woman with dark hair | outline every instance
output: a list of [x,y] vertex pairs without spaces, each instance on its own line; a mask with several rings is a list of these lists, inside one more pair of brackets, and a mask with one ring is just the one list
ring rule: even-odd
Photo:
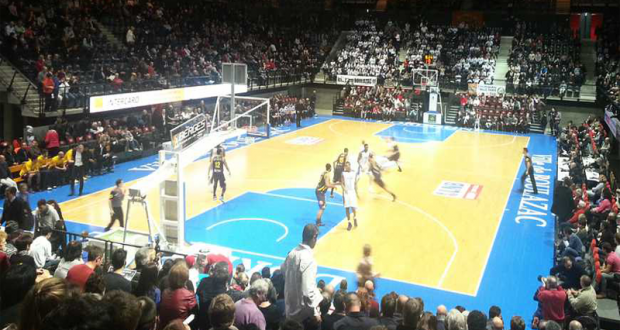
[[100,299],[105,295],[106,289],[106,283],[102,275],[98,274],[97,272],[93,272],[88,278],[85,284],[84,289],[84,294],[91,294]]
[[161,283],[164,278],[167,277],[172,267],[175,263],[176,262],[172,259],[167,259],[163,264],[158,276],[158,287],[162,288],[161,287]]
[[53,207],[56,211],[58,215],[60,220],[63,221],[63,226],[64,224],[64,217],[63,217],[61,209],[59,205],[55,200],[51,199],[49,200],[47,200],[47,204]]
[[64,252],[64,256],[61,260],[55,272],[54,273],[54,277],[64,279],[66,278],[68,272],[73,266],[78,265],[83,263],[82,258],[82,243],[79,241],[71,241],[67,246]]
[[159,305],[161,298],[161,290],[157,287],[158,277],[158,268],[155,263],[151,262],[144,266],[141,272],[137,287],[134,291],[134,293],[137,297],[144,296],[149,298],[154,301],[156,305]]

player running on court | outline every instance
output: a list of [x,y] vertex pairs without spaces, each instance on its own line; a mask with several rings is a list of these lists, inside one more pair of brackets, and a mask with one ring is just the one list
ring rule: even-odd
[[354,222],[354,226],[357,227],[358,226],[356,217],[357,201],[357,173],[351,170],[351,163],[347,161],[345,164],[345,170],[342,175],[343,197],[343,203],[344,205],[348,223],[347,230],[350,231],[352,227],[350,217],[351,211],[353,214]]
[[383,169],[387,169],[395,167],[397,167],[399,172],[403,172],[399,162],[400,157],[400,153],[399,148],[394,137],[390,137],[388,140],[389,151],[387,152],[391,153],[387,156],[387,161],[382,167]]
[[317,226],[323,226],[322,221],[321,223],[322,216],[326,207],[325,195],[328,189],[331,188],[333,189],[335,187],[330,180],[331,164],[325,164],[325,171],[321,175],[319,182],[315,191],[316,196],[319,206],[319,210],[317,214],[316,223]]
[[224,195],[226,190],[226,186],[225,177],[223,171],[225,167],[229,175],[231,175],[229,168],[226,161],[222,155],[224,150],[216,149],[216,155],[212,159],[210,166],[209,176],[209,180],[213,179],[213,200],[216,201],[217,189],[218,182],[222,190],[221,193],[220,201],[224,202]]
[[377,163],[376,163],[374,155],[371,154],[369,158],[370,164],[370,169],[372,174],[374,178],[374,182],[380,187],[387,192],[393,197],[393,201],[396,201],[396,195],[389,190],[387,188],[381,176],[381,169]]
[[[333,180],[334,184],[340,184],[341,182],[341,177],[344,170],[344,166],[348,156],[348,148],[345,148],[343,153],[341,153],[333,163],[334,169],[334,173]],[[334,196],[334,189],[332,186],[330,197],[333,198]]]

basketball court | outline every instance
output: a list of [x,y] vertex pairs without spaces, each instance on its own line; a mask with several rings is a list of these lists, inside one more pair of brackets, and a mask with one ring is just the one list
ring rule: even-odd
[[[327,198],[328,203],[315,253],[321,278],[336,285],[344,277],[354,286],[356,266],[361,257],[363,244],[372,244],[376,271],[382,274],[377,286],[379,295],[392,291],[423,297],[429,306],[439,302],[463,305],[469,309],[499,304],[508,312],[526,316],[534,312],[537,303],[531,299],[536,288],[536,275],[547,273],[552,264],[553,238],[553,223],[550,211],[556,167],[556,144],[552,137],[534,134],[522,135],[407,123],[386,123],[324,117],[305,120],[303,128],[285,127],[270,138],[248,143],[234,140],[226,143],[227,159],[232,175],[227,177],[226,203],[212,201],[212,189],[207,179],[208,157],[204,157],[185,168],[186,213],[185,240],[193,244],[207,243],[230,248],[234,264],[243,262],[252,273],[266,266],[279,267],[288,252],[300,242],[303,225],[314,222],[318,208],[314,191],[326,163],[332,163],[344,148],[350,149],[350,160],[355,161],[363,139],[376,155],[388,154],[387,136],[395,138],[401,151],[402,173],[394,169],[384,172],[384,182],[398,197],[395,202],[376,185],[370,192],[369,179],[363,176],[359,182],[358,228],[348,231],[340,190],[334,198]],[[68,200],[63,187],[36,197],[59,199],[70,232],[101,232],[109,220],[108,194],[116,178],[123,178],[130,188],[157,168],[156,156],[118,165],[115,173],[87,180],[84,196]],[[522,147],[529,147],[535,166],[539,194],[533,196],[528,182],[523,193],[519,178],[524,169]],[[146,213],[136,206],[130,213],[130,230],[147,231]],[[159,219],[159,190],[154,188],[148,195],[153,219]]]

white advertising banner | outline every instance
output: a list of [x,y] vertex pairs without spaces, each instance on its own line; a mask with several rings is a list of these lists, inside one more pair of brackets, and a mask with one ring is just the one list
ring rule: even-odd
[[438,94],[434,92],[432,92],[429,94],[429,98],[428,111],[431,112],[437,112]]
[[477,95],[480,95],[479,96],[483,94],[489,96],[496,96],[505,94],[505,87],[494,85],[478,84],[477,89]]
[[348,84],[346,83],[351,83],[352,85],[361,86],[375,86],[377,83],[377,79],[376,77],[368,76],[361,76],[341,75],[337,75],[337,84],[344,85]]
[[[230,94],[231,84],[217,84],[215,85],[208,85],[150,91],[96,96],[90,97],[89,103],[90,109],[90,113],[96,113],[160,104],[207,98],[221,96]],[[247,92],[247,85],[235,85],[235,94]]]

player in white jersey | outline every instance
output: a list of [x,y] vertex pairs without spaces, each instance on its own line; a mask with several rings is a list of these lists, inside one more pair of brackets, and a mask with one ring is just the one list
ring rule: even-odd
[[357,206],[357,191],[356,187],[357,179],[357,173],[351,170],[351,163],[347,161],[345,164],[345,170],[342,174],[342,178],[341,182],[343,189],[343,201],[347,218],[348,224],[347,230],[350,231],[352,227],[350,217],[351,211],[353,214],[355,228],[357,226],[356,212]]
[[370,171],[369,162],[369,157],[371,153],[368,144],[364,144],[363,148],[360,152],[357,159],[358,167],[358,172],[357,170],[358,177],[358,181],[361,176],[361,174],[367,174],[369,177],[369,183],[372,178]]

